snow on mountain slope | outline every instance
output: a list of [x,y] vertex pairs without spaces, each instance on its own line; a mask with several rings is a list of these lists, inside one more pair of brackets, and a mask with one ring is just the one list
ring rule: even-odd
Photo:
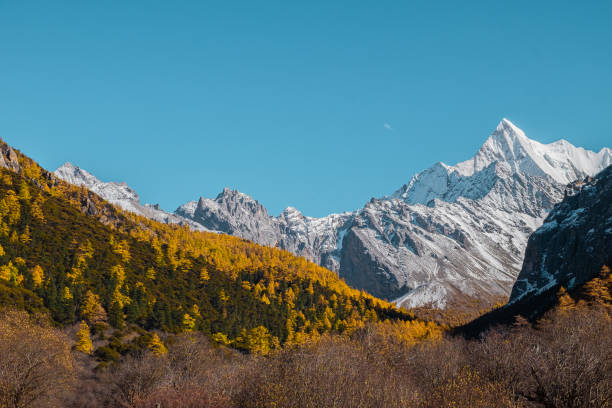
[[181,213],[185,214],[188,218],[192,218],[198,205],[198,201],[190,201],[180,206],[179,206],[175,212],[177,214],[181,214]]
[[[350,259],[357,254],[346,251],[341,263],[340,273],[349,282],[357,281],[380,296],[391,297],[402,297],[396,303],[411,307],[421,306],[427,300],[439,307],[461,294],[471,297],[495,299],[507,295],[521,265],[524,246],[530,233],[541,223],[542,216],[529,214],[537,208],[520,211],[520,201],[510,204],[507,191],[512,191],[526,201],[532,195],[528,188],[538,183],[524,176],[514,175],[506,179],[499,177],[494,181],[489,193],[480,200],[459,197],[453,203],[434,199],[428,206],[420,204],[411,205],[398,198],[375,200],[367,205],[356,217],[357,221],[351,231],[360,242],[352,248],[367,248],[366,256],[361,255],[355,262]],[[553,196],[542,201],[553,204]],[[550,192],[562,195],[561,190],[554,189]],[[388,278],[381,274],[376,271],[384,271]],[[379,288],[381,280],[386,284]]]
[[[543,144],[527,138],[523,131],[504,118],[475,156],[454,166],[439,163],[413,177],[410,182],[386,199],[396,206],[402,207],[398,200],[405,204],[404,211],[409,214],[419,213],[422,219],[433,220],[442,219],[445,224],[453,227],[465,237],[464,245],[449,246],[443,232],[435,231],[424,240],[422,235],[390,218],[386,230],[402,227],[413,241],[430,248],[430,252],[435,259],[444,254],[444,262],[435,262],[420,254],[398,253],[398,249],[385,242],[384,231],[374,238],[368,235],[364,247],[384,247],[388,253],[397,255],[387,257],[382,267],[395,279],[392,289],[406,288],[406,293],[397,300],[398,305],[418,306],[425,300],[437,299],[432,302],[439,306],[449,298],[449,293],[461,292],[470,296],[497,295],[507,296],[520,268],[528,237],[541,223],[554,204],[562,199],[565,185],[573,180],[597,173],[612,162],[612,150],[605,148],[596,153],[576,147],[565,141]],[[352,266],[347,273],[359,274],[367,262]],[[393,257],[404,262],[388,263]]]
[[66,163],[59,168],[54,173],[57,177],[77,186],[84,186],[101,197],[113,204],[118,206],[124,210],[138,214],[154,220],[166,223],[185,224],[197,230],[205,230],[202,226],[190,220],[162,210],[157,205],[141,204],[137,193],[124,183],[108,182],[103,182],[85,170],[73,165],[70,163]]
[[504,118],[476,154],[470,159],[453,166],[440,163],[414,176],[409,183],[394,193],[393,197],[401,198],[410,204],[426,204],[434,198],[452,202],[459,197],[477,199],[488,192],[488,186],[479,186],[476,176],[494,163],[505,163],[510,173],[545,178],[551,177],[558,184],[567,184],[573,181],[596,173],[612,163],[612,150],[605,148],[597,153],[573,146],[563,139],[550,144],[543,144],[527,138],[524,132]]
[[590,174],[591,176],[611,163],[612,151],[606,147],[598,153],[588,151],[580,147],[576,147],[563,139],[549,144],[544,144],[528,139],[523,131],[518,128],[507,119],[503,119],[493,133],[474,157],[455,166],[458,172],[463,175],[470,175],[487,167],[494,162],[504,162],[511,166],[513,172],[528,175],[541,177],[547,174],[559,183],[566,184]]

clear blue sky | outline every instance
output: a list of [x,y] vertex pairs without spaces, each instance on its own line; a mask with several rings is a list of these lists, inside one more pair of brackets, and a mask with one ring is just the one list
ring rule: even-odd
[[0,136],[51,170],[69,160],[104,180],[125,181],[140,194],[143,202],[159,203],[168,211],[201,195],[213,197],[226,185],[254,196],[275,215],[290,204],[313,216],[358,208],[371,197],[389,194],[409,180],[412,175],[439,160],[453,164],[472,155],[504,115],[524,129],[529,136],[545,143],[562,138],[596,151],[612,142],[612,2],[520,1],[505,2],[381,1],[236,2],[232,1],[0,1]]

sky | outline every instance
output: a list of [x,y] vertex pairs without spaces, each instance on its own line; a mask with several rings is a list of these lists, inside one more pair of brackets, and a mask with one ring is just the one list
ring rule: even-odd
[[140,194],[142,203],[158,203],[167,211],[200,196],[214,197],[226,186],[248,193],[276,215],[290,205],[313,217],[360,208],[372,197],[388,195],[409,181],[412,175],[440,161],[453,165],[472,156],[504,116],[511,120],[531,138],[546,143],[562,138],[594,151],[612,143],[612,2],[520,1],[505,2],[477,1],[309,1],[305,2],[201,1],[0,1],[0,137],[52,171],[68,160],[106,181],[125,181]]

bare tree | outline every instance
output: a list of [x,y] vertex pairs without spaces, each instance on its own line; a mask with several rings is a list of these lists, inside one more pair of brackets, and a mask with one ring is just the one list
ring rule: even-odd
[[603,407],[612,403],[612,323],[606,311],[599,308],[588,308],[584,307],[569,313],[556,313],[542,320],[536,334],[530,337],[529,348],[523,357],[533,385],[525,397],[546,406],[552,406],[561,408],[580,407]]
[[3,311],[0,315],[0,406],[10,408],[43,406],[48,407],[58,404],[56,398],[68,389],[73,384],[73,360],[71,354],[69,341],[64,334],[48,325],[43,318],[35,319],[22,311]]
[[123,407],[136,407],[139,402],[147,398],[151,393],[167,384],[168,380],[168,365],[167,359],[163,356],[157,356],[150,352],[146,352],[135,356],[129,356],[124,359],[119,366],[111,368],[104,376],[104,380],[110,387],[112,398],[116,406]]
[[234,397],[238,407],[260,407],[273,406],[281,408],[350,407],[391,407],[414,406],[416,396],[408,378],[399,375],[381,358],[370,358],[359,343],[339,337],[326,337],[316,343],[291,350],[284,351],[274,356],[254,362],[252,370],[246,373],[243,390]]

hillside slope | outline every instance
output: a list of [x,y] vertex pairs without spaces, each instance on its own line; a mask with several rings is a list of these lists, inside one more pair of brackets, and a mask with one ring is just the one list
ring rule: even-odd
[[162,224],[119,209],[85,188],[72,186],[43,169],[30,159],[0,141],[0,303],[32,310],[47,310],[57,323],[68,324],[84,319],[93,323],[106,321],[116,327],[134,323],[144,328],[175,332],[199,330],[226,344],[249,350],[265,344],[268,348],[288,342],[300,342],[324,332],[342,332],[361,326],[364,322],[388,319],[411,321],[414,317],[385,302],[350,288],[332,272],[282,250],[262,246],[237,238],[219,234],[193,231],[184,226]]

